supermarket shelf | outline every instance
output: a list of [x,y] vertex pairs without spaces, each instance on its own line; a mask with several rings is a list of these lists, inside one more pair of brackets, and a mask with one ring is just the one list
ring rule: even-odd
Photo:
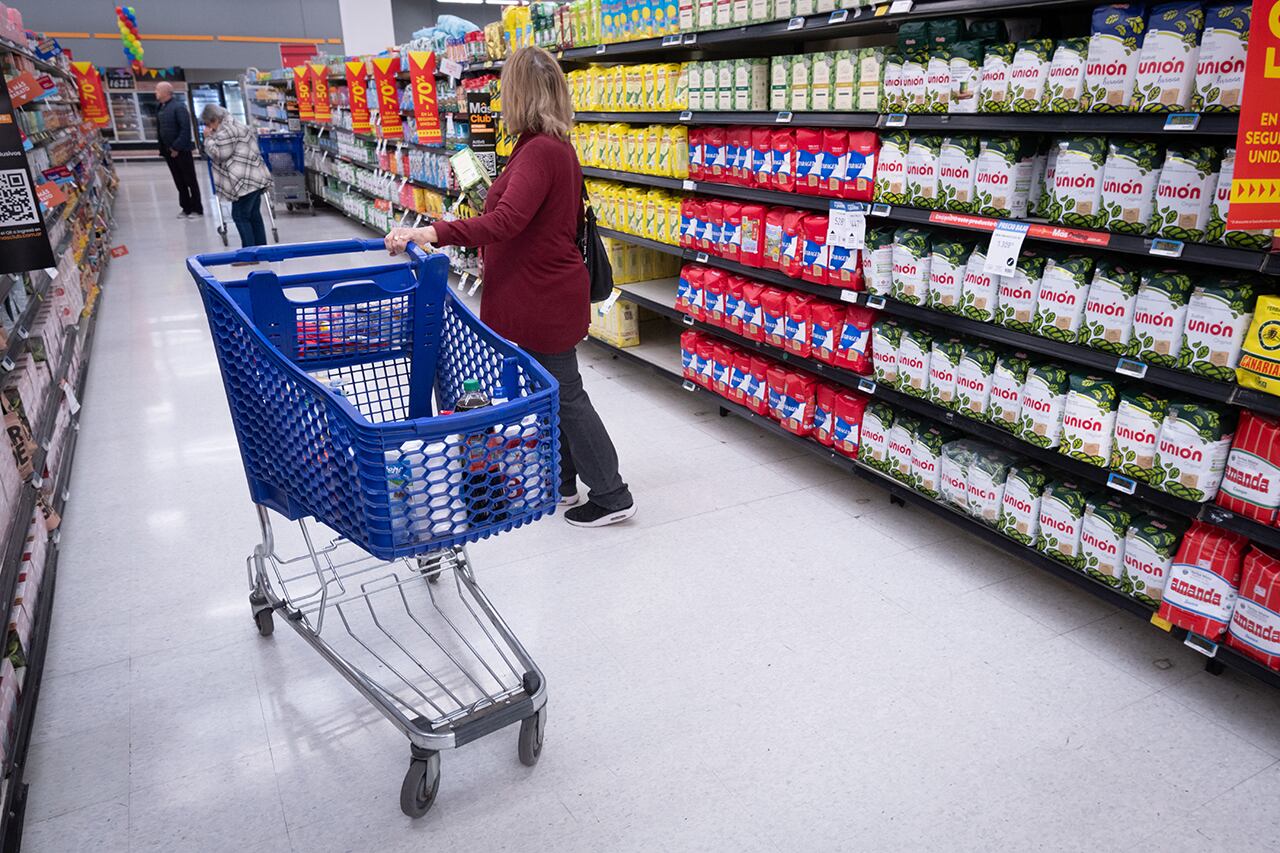
[[1061,342],[930,308],[912,305],[887,298],[820,285],[791,277],[774,270],[759,269],[703,253],[601,227],[601,235],[655,250],[752,278],[820,296],[875,308],[893,316],[1029,352],[1033,352],[1096,370],[1132,378],[1134,370],[1143,371],[1142,381],[1213,401],[1246,408],[1263,413],[1280,416],[1280,398],[1262,392],[1172,369],[1150,365],[1075,344]]
[[795,112],[757,111],[705,111],[620,112],[578,111],[574,118],[580,122],[624,122],[634,124],[680,124],[694,126],[710,125],[799,126],[931,132],[1016,133],[1039,133],[1050,134],[1083,133],[1134,135],[1219,136],[1236,137],[1239,124],[1238,113],[1208,113],[1199,115],[1195,130],[1167,130],[1165,115],[1144,113],[1014,113],[886,114],[875,112],[823,111]]
[[[379,171],[376,163],[372,164],[356,160],[337,153],[321,146],[307,144],[303,147],[328,155],[334,159],[343,161],[362,169],[373,172]],[[408,183],[418,187],[434,191],[443,195],[448,195],[452,190],[412,178],[407,178]],[[388,173],[398,179],[406,177],[397,173]]]
[[426,144],[400,139],[390,139],[371,134],[358,133],[349,129],[329,124],[303,121],[299,123],[305,127],[311,127],[321,130],[342,130],[352,134],[356,138],[374,142],[385,142],[391,145],[415,148],[427,151],[448,153],[457,151],[464,147],[459,143]]
[[[1008,538],[970,516],[918,492],[856,461],[835,453],[819,444],[786,431],[781,425],[685,380],[682,375],[677,347],[673,356],[668,353],[670,342],[647,344],[632,348],[619,348],[593,337],[592,343],[623,359],[651,370],[660,376],[680,383],[695,394],[704,395],[723,411],[748,421],[835,465],[846,472],[884,488],[894,499],[920,507],[949,522],[993,546],[1098,597],[1118,608],[1150,622],[1152,610],[1109,586],[1032,548]],[[1269,669],[1224,646],[1219,646],[1207,665],[1213,672],[1218,665],[1246,674],[1275,687],[1280,687],[1280,673]],[[1185,639],[1186,631],[1175,629],[1170,632],[1176,639]]]
[[[1080,229],[1031,220],[1010,220],[1029,222],[1033,227],[1026,239],[1070,247],[1075,250],[1102,250],[1151,258],[1153,263],[1165,264],[1177,261],[1280,275],[1280,258],[1274,253],[1197,243],[1185,243],[1178,258],[1152,253],[1152,238],[1096,230]],[[980,233],[992,233],[999,219],[995,217],[924,209],[900,205],[875,204],[871,209],[871,215],[892,221]],[[725,198],[817,210],[829,210],[830,198],[704,181],[682,181],[682,190]],[[671,179],[614,170],[604,170],[587,167],[581,171],[587,176],[652,187],[671,188]]]
[[64,80],[74,82],[74,76],[57,66],[42,60],[26,47],[0,37],[0,50],[22,55],[31,61],[35,67],[46,73],[63,78]]

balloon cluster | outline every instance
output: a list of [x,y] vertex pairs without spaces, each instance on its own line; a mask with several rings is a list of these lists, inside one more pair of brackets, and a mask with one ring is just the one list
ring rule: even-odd
[[117,6],[115,9],[118,26],[123,46],[123,52],[135,73],[141,73],[144,69],[143,59],[144,51],[139,38],[135,10],[130,6]]

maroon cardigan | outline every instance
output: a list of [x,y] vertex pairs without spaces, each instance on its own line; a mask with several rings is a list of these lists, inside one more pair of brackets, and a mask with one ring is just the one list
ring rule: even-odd
[[480,318],[490,327],[519,346],[540,353],[562,353],[575,347],[586,335],[590,318],[589,278],[575,237],[582,214],[582,175],[574,148],[569,143],[544,134],[522,135],[505,168],[489,190],[483,215],[475,218],[435,224],[438,245],[483,246],[483,281]]

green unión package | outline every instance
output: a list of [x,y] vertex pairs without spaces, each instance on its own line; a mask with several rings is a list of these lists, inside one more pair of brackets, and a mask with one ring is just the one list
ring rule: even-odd
[[990,418],[992,422],[1012,431],[1016,428],[1020,412],[1022,386],[1025,382],[1030,365],[1029,359],[1025,353],[1003,353],[997,358],[993,375],[990,402]]
[[1111,141],[1104,171],[1101,198],[1101,228],[1119,233],[1142,235],[1151,233],[1155,198],[1160,170],[1160,147],[1152,142],[1119,139]]
[[1095,496],[1088,502],[1081,530],[1081,566],[1087,574],[1117,589],[1121,587],[1124,572],[1123,561],[1126,534],[1133,518],[1132,513],[1103,496]]
[[1256,298],[1254,289],[1250,284],[1229,282],[1203,283],[1194,289],[1188,304],[1182,347],[1179,353],[1178,368],[1225,382],[1233,382],[1243,342],[1251,322]]
[[1054,448],[1060,444],[1065,400],[1070,386],[1070,375],[1064,367],[1053,363],[1040,363],[1029,368],[1020,396],[1019,417],[1014,431],[1023,440],[1042,448]]
[[998,304],[996,310],[996,323],[1026,333],[1032,333],[1039,287],[1047,261],[1044,256],[1025,251],[1018,261],[1013,275],[1000,277]]
[[1193,285],[1191,277],[1185,273],[1172,271],[1155,271],[1144,275],[1135,300],[1132,351],[1135,358],[1165,367],[1175,367],[1180,353],[1187,308]]
[[1041,467],[1031,462],[1013,468],[1008,472],[999,523],[1000,530],[1007,536],[1025,545],[1035,546],[1039,530],[1039,519],[1042,496],[1050,479]]
[[971,136],[954,136],[944,139],[938,159],[938,190],[937,207],[942,210],[969,212],[973,210],[976,160],[980,152],[978,138]]
[[1050,64],[1054,49],[1054,42],[1050,39],[1034,39],[1019,43],[1010,66],[1009,79],[1010,111],[1024,113],[1039,111],[1043,102],[1048,79]]
[[1233,184],[1236,155],[1236,148],[1230,147],[1224,150],[1213,202],[1211,206],[1206,236],[1207,241],[1215,243],[1224,243],[1229,246],[1266,251],[1270,249],[1273,241],[1273,233],[1272,229],[1254,230],[1227,230],[1226,222],[1230,206],[1230,197]]
[[1106,258],[1102,258],[1097,261],[1086,301],[1083,322],[1078,335],[1078,342],[1093,348],[1119,355],[1129,353],[1133,327],[1133,313],[1140,281],[1135,271]]
[[983,112],[1005,112],[1010,110],[1010,102],[1011,88],[1009,80],[1010,68],[1016,48],[1014,44],[992,44],[986,48],[980,76],[978,99],[978,111]]
[[1194,242],[1204,241],[1208,230],[1210,213],[1217,184],[1217,174],[1220,164],[1219,152],[1211,147],[1169,149],[1166,155],[1157,186],[1153,218],[1154,232],[1165,238]]
[[1074,483],[1057,479],[1046,486],[1041,500],[1040,525],[1036,546],[1041,552],[1076,569],[1081,569],[1080,546],[1081,529],[1088,500],[1088,494]]
[[1156,472],[1152,484],[1166,492],[1185,499],[1200,502],[1210,500],[1216,495],[1224,473],[1235,424],[1234,415],[1221,408],[1191,401],[1177,401],[1170,405],[1161,426],[1156,451]]
[[1148,17],[1146,34],[1139,55],[1131,107],[1134,111],[1157,112],[1182,112],[1190,108],[1196,71],[1200,34],[1205,20],[1201,2],[1184,0],[1155,6]]
[[1153,608],[1159,606],[1172,562],[1176,555],[1185,527],[1184,523],[1148,515],[1139,515],[1133,519],[1126,533],[1123,559],[1124,573],[1121,583],[1121,591]]
[[1206,20],[1198,60],[1192,111],[1199,112],[1239,111],[1243,91],[1244,75],[1252,17],[1250,2],[1239,2],[1214,6],[1206,10]]
[[1036,334],[1055,340],[1074,343],[1083,320],[1085,306],[1094,267],[1094,259],[1088,256],[1075,256],[1062,259],[1050,259],[1046,265],[1039,288],[1033,325]]
[[927,300],[928,307],[941,311],[952,313],[959,313],[965,272],[968,259],[975,245],[971,240],[935,238],[931,244],[930,277]]
[[889,474],[888,451],[889,436],[895,421],[895,410],[887,404],[879,401],[873,401],[865,408],[858,452],[859,461],[884,474]]
[[1082,110],[1088,40],[1084,38],[1068,38],[1058,42],[1050,63],[1043,105],[1044,111],[1074,113]]
[[1135,390],[1129,390],[1121,394],[1116,415],[1110,462],[1110,467],[1134,479],[1146,482],[1156,479],[1155,459],[1158,437],[1168,406],[1168,402],[1151,394]]
[[911,462],[912,452],[916,436],[921,429],[923,422],[917,417],[906,414],[898,414],[889,432],[888,455],[887,463],[889,475],[909,486],[914,486],[914,475]]
[[1064,405],[1060,452],[1067,456],[1104,469],[1110,462],[1119,393],[1116,384],[1107,378],[1072,373],[1070,380],[1070,388]]
[[1099,222],[1104,168],[1108,152],[1106,138],[1075,136],[1061,141],[1055,165],[1051,201],[1045,216],[1052,221],[1083,228],[1095,228]]

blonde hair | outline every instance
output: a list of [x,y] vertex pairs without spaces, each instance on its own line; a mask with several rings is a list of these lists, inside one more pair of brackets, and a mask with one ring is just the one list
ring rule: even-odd
[[567,140],[573,123],[573,111],[566,79],[556,59],[546,50],[536,47],[525,47],[517,50],[506,60],[501,75],[502,120],[508,132],[518,135],[540,133]]

